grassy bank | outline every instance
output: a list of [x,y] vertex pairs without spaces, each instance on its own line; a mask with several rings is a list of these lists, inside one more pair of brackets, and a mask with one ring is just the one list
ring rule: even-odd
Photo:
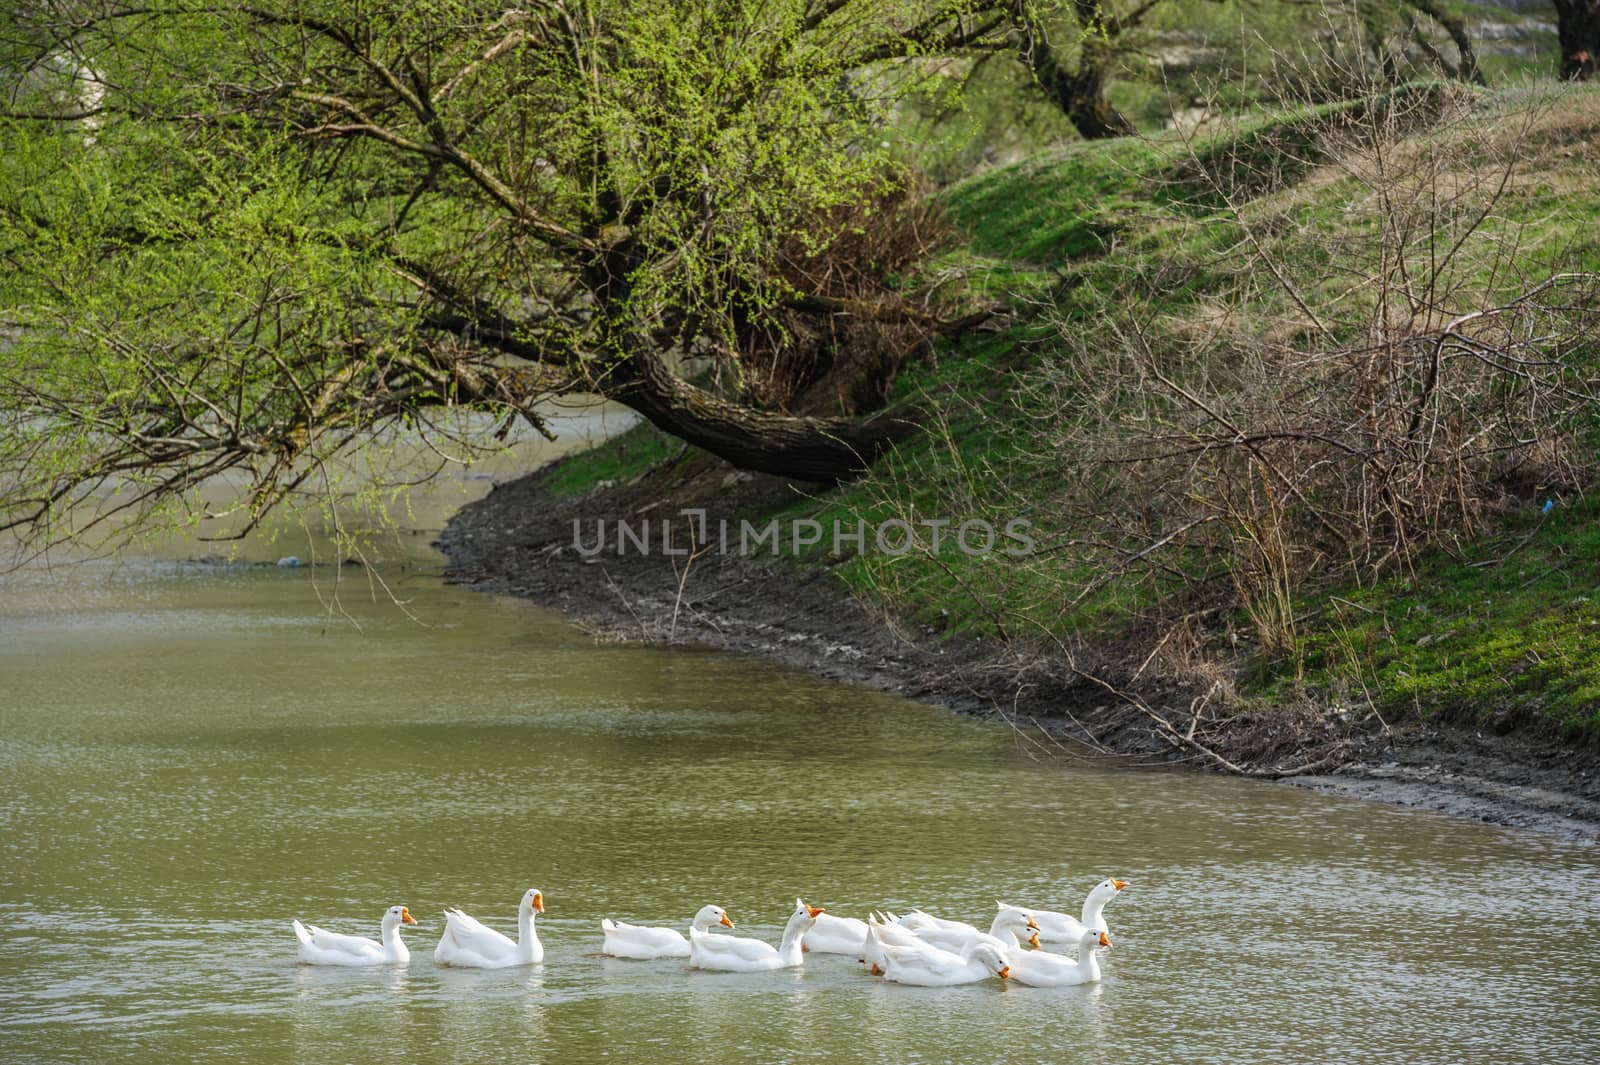
[[[1600,91],[1523,89],[1484,93],[1423,85],[1349,104],[1256,112],[1222,129],[1060,148],[965,181],[941,194],[956,237],[927,272],[961,276],[966,306],[999,302],[992,330],[968,336],[900,376],[898,400],[923,406],[929,430],[884,461],[864,483],[795,499],[786,516],[836,521],[1028,520],[1038,543],[1029,557],[963,552],[924,533],[909,553],[832,559],[823,548],[794,564],[835,566],[845,585],[924,640],[957,646],[1016,673],[1086,661],[1109,676],[1174,683],[1214,706],[1253,711],[1292,705],[1344,709],[1352,720],[1439,716],[1496,729],[1533,726],[1592,744],[1600,738],[1600,513],[1590,499],[1600,427],[1592,392],[1600,370],[1591,272],[1600,271]],[[562,470],[561,491],[643,475],[681,459],[679,447],[645,426]]]

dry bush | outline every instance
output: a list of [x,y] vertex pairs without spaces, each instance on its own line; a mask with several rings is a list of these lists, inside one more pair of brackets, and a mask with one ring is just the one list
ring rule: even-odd
[[898,285],[946,234],[935,203],[912,186],[904,183],[872,201],[840,207],[815,221],[816,241],[792,240],[780,255],[782,280],[799,296],[782,310],[750,320],[737,339],[742,391],[748,400],[762,407],[816,415],[853,415],[882,407],[896,372],[906,360],[924,353],[939,327],[932,291],[906,292]]

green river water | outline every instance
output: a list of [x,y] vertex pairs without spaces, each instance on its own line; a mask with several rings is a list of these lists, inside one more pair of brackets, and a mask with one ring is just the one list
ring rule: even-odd
[[[54,1062],[1090,1061],[1592,1061],[1600,1059],[1600,862],[1593,847],[1218,776],[1108,768],[1066,757],[1043,759],[1004,728],[729,654],[598,644],[546,610],[443,585],[425,553],[387,576],[414,620],[348,573],[340,600],[354,621],[328,615],[326,572],[131,561],[21,570],[0,583],[0,1060]],[[841,915],[915,906],[985,924],[997,898],[1075,912],[1090,885],[1111,874],[1131,883],[1107,911],[1114,938],[1100,986],[1046,990],[989,983],[941,990],[885,985],[842,956],[809,956],[803,969],[753,975],[694,973],[682,963],[599,959],[601,917],[683,924],[706,901],[726,906],[743,932],[775,940],[796,894]],[[528,886],[544,891],[543,965],[491,972],[439,970],[430,956],[448,905],[514,933],[514,904]],[[392,902],[416,913],[410,966],[338,971],[297,965],[290,918],[368,935]]]

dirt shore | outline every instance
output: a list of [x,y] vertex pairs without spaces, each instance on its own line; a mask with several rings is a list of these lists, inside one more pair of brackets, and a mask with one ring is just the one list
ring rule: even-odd
[[[1158,727],[1153,714],[1170,721],[1187,721],[1193,693],[1150,682],[1114,693],[1077,675],[995,668],[991,648],[957,648],[870,612],[850,596],[830,566],[708,552],[693,558],[617,550],[614,540],[589,557],[575,548],[575,532],[588,549],[597,543],[598,522],[671,520],[684,508],[702,508],[711,522],[765,513],[793,498],[796,488],[775,479],[736,474],[704,460],[653,471],[645,483],[603,484],[581,496],[562,499],[547,488],[554,466],[502,485],[449,520],[438,544],[448,557],[447,580],[479,589],[522,596],[559,609],[603,637],[716,646],[775,659],[835,680],[866,685],[967,713],[986,715],[1134,763],[1175,762],[1216,769],[1220,758],[1269,778],[1287,770],[1283,783],[1583,840],[1600,840],[1600,754],[1526,731],[1497,735],[1435,722],[1349,721],[1336,711],[1246,716],[1204,755]],[[678,518],[677,545],[689,542],[690,519]]]

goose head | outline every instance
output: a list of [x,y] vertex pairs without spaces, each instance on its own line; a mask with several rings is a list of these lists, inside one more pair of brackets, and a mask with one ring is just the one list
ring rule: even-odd
[[705,905],[697,912],[692,923],[692,927],[705,931],[715,925],[719,925],[729,928],[735,928],[734,923],[723,908],[713,905]]
[[401,905],[396,905],[388,908],[385,913],[381,923],[382,929],[386,932],[403,924],[415,925],[418,923],[410,913],[408,907]]
[[888,962],[883,950],[880,932],[882,924],[877,913],[869,914],[867,932],[864,939],[862,952],[857,962],[867,966],[872,976],[884,976],[883,964]]
[[1109,900],[1126,887],[1128,882],[1120,879],[1112,878],[1104,879],[1092,889],[1091,894]]
[[530,888],[525,893],[519,905],[519,916],[523,913],[544,913],[544,902],[542,892],[534,888]]
[[1085,930],[1081,936],[1079,942],[1080,957],[1085,956],[1085,952],[1089,952],[1099,948],[1111,948],[1112,942],[1106,931]]
[[783,939],[785,943],[802,936],[815,925],[817,917],[823,913],[823,909],[807,905],[801,899],[796,898],[796,907],[786,924]]
[[970,949],[968,957],[972,960],[981,963],[988,971],[993,973],[1003,980],[1009,976],[1009,964],[1000,948],[996,946],[991,942],[980,941]]
[[1012,932],[1019,940],[1035,948],[1039,947],[1039,926],[1032,914],[1020,908],[997,902],[997,913],[991,928],[991,933],[997,933],[1003,930]]

